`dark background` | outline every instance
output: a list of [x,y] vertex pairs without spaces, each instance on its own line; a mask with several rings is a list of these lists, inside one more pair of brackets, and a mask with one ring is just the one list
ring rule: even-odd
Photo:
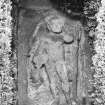
[[43,6],[41,7],[45,6],[48,7],[53,6],[53,7],[58,9],[61,10],[63,9],[61,8],[65,8],[64,7],[68,9],[70,9],[75,12],[83,12],[84,2],[85,1],[87,0],[12,0],[13,2],[13,4],[15,4],[19,6],[19,7],[28,8],[35,9],[35,7],[39,6]]

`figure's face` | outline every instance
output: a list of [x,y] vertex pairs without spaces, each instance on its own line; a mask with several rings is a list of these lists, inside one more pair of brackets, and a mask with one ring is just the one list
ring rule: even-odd
[[53,33],[54,32],[58,33],[62,31],[62,27],[63,27],[65,22],[64,19],[60,18],[56,18],[58,19],[51,19],[53,20],[49,21],[48,25],[49,31],[50,29]]

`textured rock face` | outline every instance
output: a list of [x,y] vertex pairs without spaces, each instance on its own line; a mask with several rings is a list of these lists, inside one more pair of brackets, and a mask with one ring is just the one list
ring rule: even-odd
[[64,17],[59,14],[55,15],[53,14],[52,16],[48,16],[46,22],[46,17],[40,25],[36,26],[36,28],[33,35],[33,39],[35,39],[29,52],[29,56],[31,56],[27,59],[28,65],[27,69],[28,81],[28,89],[27,87],[28,95],[29,99],[32,100],[33,105],[67,105],[65,104],[72,105],[76,105],[77,102],[81,103],[84,96],[85,98],[87,94],[85,81],[86,79],[86,75],[85,71],[86,61],[84,53],[85,48],[84,50],[85,38],[84,31],[82,25],[78,22],[73,22]]

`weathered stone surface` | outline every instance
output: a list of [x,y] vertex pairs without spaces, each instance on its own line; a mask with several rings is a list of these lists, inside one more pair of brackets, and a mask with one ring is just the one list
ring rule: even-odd
[[[68,24],[64,24],[69,20],[66,20],[66,18],[63,20],[62,25],[59,21],[63,18],[59,16],[61,15],[59,14],[58,13],[58,17],[54,15],[49,19],[51,22],[53,18],[53,23],[51,23],[51,28],[50,26],[50,24],[50,22],[47,23],[46,20],[41,26],[42,27],[46,27],[46,29],[46,31],[44,33],[40,33],[39,31],[40,29],[40,27],[39,28],[35,34],[34,37],[36,37],[37,41],[35,42],[34,43],[30,52],[30,58],[28,59],[29,65],[28,71],[28,94],[30,98],[34,101],[35,101],[35,96],[37,99],[37,94],[49,94],[49,100],[45,99],[43,100],[46,100],[41,102],[43,103],[39,103],[39,105],[43,104],[44,105],[44,102],[50,104],[50,102],[54,100],[58,97],[59,97],[59,104],[70,104],[70,100],[71,98],[75,101],[82,101],[82,98],[86,96],[85,83],[85,57],[83,54],[84,50],[84,46],[85,40],[84,31],[82,26],[79,22],[75,22],[75,24],[69,24],[70,22]],[[30,72],[34,72],[36,73],[34,76],[36,80],[36,82],[32,83],[32,77],[30,82]],[[66,26],[69,27],[70,30],[68,30],[67,31]],[[59,29],[57,30],[56,31],[55,26]],[[49,32],[47,29],[50,27],[50,29]],[[63,40],[59,40],[60,37]],[[45,95],[42,99],[47,96]],[[55,24],[54,20],[55,21],[57,22]],[[39,36],[38,33],[39,33],[41,34]],[[48,24],[49,26],[49,27],[46,25]],[[57,31],[60,30],[60,34],[59,31]],[[31,88],[29,88],[30,87],[31,85]],[[52,32],[51,30],[52,28]],[[38,45],[37,43],[38,41]]]
[[[71,20],[64,16],[59,13],[52,10],[48,13],[44,13],[44,18],[43,16],[42,18],[43,14],[37,15],[31,18],[29,15],[27,18],[27,11],[26,13],[24,9],[20,15],[20,20],[18,36],[19,35],[18,57],[19,80],[19,91],[20,89],[19,96],[20,101],[21,99],[20,105],[75,105],[79,103],[82,105],[82,103],[84,103],[85,98],[83,97],[87,97],[87,71],[89,68],[87,65],[87,60],[88,58],[85,51],[86,40],[87,40],[82,26],[80,22],[79,21]],[[48,19],[50,20],[46,21],[46,18]]]

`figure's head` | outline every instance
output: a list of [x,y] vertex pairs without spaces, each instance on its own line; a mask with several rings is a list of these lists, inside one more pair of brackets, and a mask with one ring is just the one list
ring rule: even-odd
[[62,32],[62,29],[65,23],[65,18],[64,18],[60,16],[50,16],[46,18],[47,24],[48,29],[53,32],[58,33]]

